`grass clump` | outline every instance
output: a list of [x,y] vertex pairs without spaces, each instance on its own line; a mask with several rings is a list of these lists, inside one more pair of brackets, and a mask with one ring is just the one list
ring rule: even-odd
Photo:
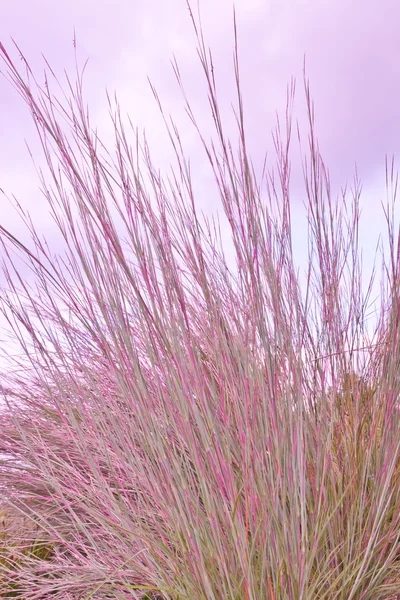
[[[363,294],[359,245],[359,183],[352,200],[331,198],[328,175],[317,146],[308,82],[304,80],[310,126],[308,158],[303,163],[310,248],[306,288],[302,288],[293,253],[290,192],[291,90],[288,99],[286,140],[279,126],[274,138],[278,161],[276,169],[258,180],[247,152],[235,25],[234,69],[237,85],[237,153],[224,134],[210,55],[193,18],[217,138],[208,144],[198,128],[229,225],[235,254],[235,269],[228,269],[218,225],[198,217],[190,170],[177,129],[166,121],[178,164],[172,178],[162,178],[151,160],[149,148],[136,132],[131,147],[117,106],[109,108],[115,131],[115,153],[107,152],[92,129],[83,103],[81,78],[64,104],[52,94],[48,80],[42,89],[28,67],[24,78],[1,44],[0,49],[10,79],[29,106],[41,140],[53,186],[41,174],[42,189],[66,246],[64,257],[53,256],[24,213],[20,214],[32,231],[32,250],[0,225],[6,279],[1,306],[25,355],[22,372],[7,372],[3,395],[8,409],[1,414],[0,482],[5,507],[20,524],[7,532],[0,561],[1,596],[19,598],[189,600],[386,600],[399,589],[399,420],[397,407],[399,372],[399,266],[392,222],[388,217],[390,259],[383,269],[382,307],[372,339],[365,341],[369,293]],[[18,255],[29,265],[36,289],[29,285],[18,267]],[[393,169],[387,169],[387,187],[395,197],[396,179]]]

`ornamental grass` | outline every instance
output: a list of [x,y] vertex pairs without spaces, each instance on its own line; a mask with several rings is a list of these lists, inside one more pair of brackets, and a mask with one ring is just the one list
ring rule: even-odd
[[[289,87],[286,117],[273,134],[277,163],[258,176],[248,155],[235,23],[234,71],[237,87],[236,108],[237,138],[227,139],[220,112],[213,63],[197,21],[193,20],[215,136],[207,140],[183,94],[189,122],[201,140],[228,228],[234,261],[228,262],[219,219],[199,216],[190,166],[177,127],[164,116],[176,161],[171,174],[160,175],[145,137],[124,124],[117,100],[108,99],[116,145],[108,151],[91,125],[84,101],[81,76],[58,98],[52,90],[57,79],[50,67],[44,87],[39,84],[25,58],[17,66],[1,43],[0,52],[6,76],[25,101],[35,123],[49,172],[37,174],[65,251],[55,254],[20,207],[20,215],[30,232],[30,243],[23,243],[0,223],[4,279],[0,305],[21,351],[14,367],[3,373],[0,448],[1,525],[0,546],[0,597],[24,600],[106,600],[389,600],[400,590],[399,381],[399,257],[392,210],[398,184],[393,164],[386,163],[389,256],[382,259],[381,307],[371,328],[369,317],[373,282],[364,290],[359,231],[361,185],[356,179],[352,197],[333,198],[326,168],[318,148],[309,83],[303,77],[309,121],[308,146],[303,155],[305,208],[308,218],[308,262],[304,273],[294,255],[290,167],[294,86]],[[178,66],[174,64],[178,84],[184,89]]]

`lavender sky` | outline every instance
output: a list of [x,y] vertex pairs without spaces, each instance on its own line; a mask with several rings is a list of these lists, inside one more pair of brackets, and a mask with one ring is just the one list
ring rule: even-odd
[[[370,269],[379,234],[386,230],[380,201],[385,201],[385,154],[398,156],[400,143],[399,95],[400,85],[400,38],[398,31],[400,4],[397,0],[236,0],[240,58],[249,147],[256,168],[261,166],[266,152],[273,155],[271,132],[276,123],[276,111],[284,117],[287,85],[293,75],[297,82],[294,116],[299,122],[304,148],[308,145],[302,72],[304,55],[315,107],[316,129],[322,155],[330,171],[332,188],[335,196],[347,183],[352,186],[355,162],[363,185],[362,202],[363,217],[361,229],[366,271]],[[75,28],[80,66],[89,57],[85,78],[85,96],[90,109],[92,123],[96,125],[103,140],[113,140],[104,90],[116,91],[122,108],[140,128],[145,126],[155,164],[167,170],[171,155],[158,110],[149,88],[147,76],[155,86],[167,112],[171,112],[178,123],[187,152],[196,168],[199,206],[207,212],[215,208],[211,175],[206,169],[206,161],[195,133],[183,111],[183,101],[170,64],[174,54],[179,65],[187,93],[200,123],[210,124],[205,85],[196,53],[196,43],[185,0],[71,0],[64,2],[49,0],[3,0],[0,24],[0,40],[18,63],[18,56],[12,46],[11,37],[17,42],[41,83],[44,64],[41,54],[46,57],[64,85],[63,69],[74,78],[73,34]],[[28,109],[8,82],[0,75],[0,188],[9,196],[15,194],[22,206],[30,210],[39,231],[47,237],[56,251],[58,242],[57,233],[38,188],[39,182],[25,145],[25,138],[40,165],[41,150]],[[233,38],[232,0],[199,0],[205,37],[213,53],[221,105],[227,117],[227,129],[235,133],[229,102],[235,101],[232,62]],[[292,194],[294,216],[300,216],[305,195],[300,162],[295,163],[297,143],[295,138]],[[4,197],[0,195],[0,222],[22,239],[28,239],[19,219]],[[299,264],[307,255],[305,230],[300,228],[294,232]],[[6,348],[0,319],[0,347]]]

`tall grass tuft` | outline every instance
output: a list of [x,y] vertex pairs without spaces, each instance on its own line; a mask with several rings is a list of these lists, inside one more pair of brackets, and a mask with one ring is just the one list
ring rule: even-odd
[[[63,256],[54,256],[22,210],[21,214],[31,232],[31,250],[0,225],[5,280],[1,307],[26,357],[18,359],[22,370],[4,373],[3,397],[7,408],[1,413],[0,484],[3,493],[0,569],[0,596],[24,599],[271,600],[377,600],[391,597],[400,590],[399,523],[400,518],[398,385],[399,377],[399,258],[390,208],[394,202],[397,182],[393,166],[387,165],[389,257],[382,270],[382,309],[370,340],[365,330],[371,285],[364,295],[358,234],[360,185],[357,180],[353,198],[332,199],[328,174],[318,150],[308,81],[304,78],[309,120],[309,146],[303,167],[309,231],[309,260],[305,286],[301,285],[292,245],[290,162],[294,85],[289,89],[285,132],[278,126],[274,138],[278,166],[258,179],[247,151],[235,24],[234,70],[237,86],[237,153],[223,131],[211,56],[193,18],[215,129],[214,141],[206,142],[188,103],[186,107],[203,144],[229,226],[235,254],[235,268],[228,268],[218,223],[199,218],[189,165],[177,129],[165,120],[178,164],[172,178],[160,176],[146,142],[134,129],[130,143],[117,103],[109,106],[115,133],[115,151],[108,153],[92,128],[84,103],[80,76],[62,103],[52,93],[48,79],[42,89],[25,61],[25,77],[1,44],[0,49],[9,79],[28,105],[40,137],[52,184],[40,173],[41,186],[66,248]],[[29,280],[17,264],[21,258],[30,269]]]

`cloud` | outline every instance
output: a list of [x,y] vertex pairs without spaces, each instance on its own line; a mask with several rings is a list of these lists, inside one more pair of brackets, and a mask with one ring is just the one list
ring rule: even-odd
[[[394,0],[242,0],[236,2],[241,72],[248,136],[248,146],[256,167],[260,170],[267,150],[270,167],[274,165],[271,131],[276,122],[276,111],[284,118],[287,85],[292,75],[297,78],[297,93],[294,117],[299,120],[304,147],[307,143],[307,123],[302,82],[303,59],[305,55],[312,96],[315,101],[316,131],[324,158],[331,173],[332,193],[336,194],[347,181],[352,181],[355,161],[365,190],[366,214],[371,231],[376,223],[376,212],[380,210],[379,189],[384,196],[384,154],[398,154],[400,141],[400,121],[398,117],[400,39],[397,31],[400,20],[400,4]],[[44,66],[42,52],[64,84],[63,69],[74,79],[73,30],[77,34],[80,65],[89,57],[85,81],[85,93],[93,122],[110,142],[112,137],[104,91],[117,91],[124,112],[128,112],[134,123],[146,128],[156,163],[167,169],[172,156],[157,108],[148,85],[147,76],[153,82],[168,112],[172,112],[179,126],[187,152],[196,166],[200,208],[211,211],[215,206],[215,197],[209,190],[213,180],[206,172],[204,153],[184,112],[182,97],[169,63],[175,54],[190,99],[199,122],[211,133],[212,122],[207,101],[207,92],[196,52],[194,34],[185,0],[120,0],[116,5],[115,0],[72,0],[67,3],[48,0],[14,0],[3,7],[0,28],[0,39],[15,58],[9,36],[17,41],[40,80]],[[37,189],[38,181],[24,145],[25,136],[37,158],[41,153],[32,122],[25,106],[8,83],[0,77],[0,188],[15,194],[25,208],[35,207],[36,215],[43,213],[45,206]],[[236,138],[230,103],[235,102],[235,84],[232,65],[233,35],[232,2],[227,0],[200,0],[205,39],[213,54],[221,106],[228,131]],[[293,163],[293,199],[299,207],[304,199],[301,163]],[[18,221],[2,201],[1,221],[14,229]],[[46,236],[56,234],[47,218],[40,230]],[[364,242],[371,243],[371,232]]]

